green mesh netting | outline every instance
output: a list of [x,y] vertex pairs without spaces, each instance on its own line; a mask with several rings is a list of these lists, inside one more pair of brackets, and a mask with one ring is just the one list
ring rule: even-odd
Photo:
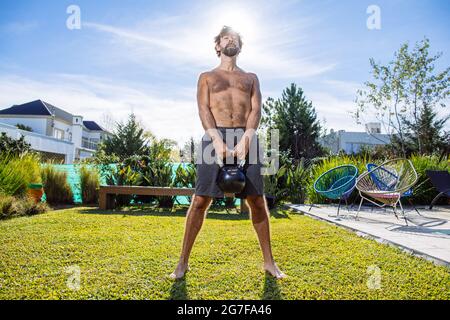
[[[80,181],[79,176],[77,170],[77,165],[69,164],[55,164],[54,167],[59,170],[67,173],[67,179],[73,193],[74,202],[78,204],[82,203],[80,185]],[[189,204],[188,197],[184,196],[177,196],[174,203],[185,204]],[[182,163],[173,163],[172,170],[173,179],[175,176],[175,172],[179,165],[182,165]],[[106,184],[104,177],[101,177],[100,184]],[[45,201],[46,197],[45,192],[41,200],[41,201]],[[240,203],[239,199],[236,199],[236,204],[239,205]],[[110,164],[110,166],[115,167],[117,164]],[[93,167],[93,165],[85,165],[88,167]],[[131,199],[131,204],[135,203]]]

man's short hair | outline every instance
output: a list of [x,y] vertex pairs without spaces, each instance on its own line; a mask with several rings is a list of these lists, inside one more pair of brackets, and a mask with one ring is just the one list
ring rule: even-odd
[[[236,34],[238,37],[239,47],[242,48],[243,43],[241,37],[241,35],[229,26],[223,26],[223,27],[219,34],[214,38],[216,46],[217,45],[219,45],[222,37],[229,34]],[[219,58],[221,54],[221,52],[217,50],[216,50],[216,53]]]

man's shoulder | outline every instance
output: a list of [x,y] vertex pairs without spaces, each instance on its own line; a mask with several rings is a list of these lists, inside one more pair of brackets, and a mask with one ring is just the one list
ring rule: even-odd
[[257,77],[256,73],[250,72],[246,72],[246,74],[250,77],[254,79],[257,79]]
[[220,72],[219,71],[217,68],[215,68],[213,69],[207,70],[201,73],[200,76],[206,76],[204,77],[212,76]]
[[256,78],[257,78],[257,77],[256,73],[250,72],[247,71],[241,68],[239,68],[240,73],[241,72],[248,77],[253,78],[253,79]]

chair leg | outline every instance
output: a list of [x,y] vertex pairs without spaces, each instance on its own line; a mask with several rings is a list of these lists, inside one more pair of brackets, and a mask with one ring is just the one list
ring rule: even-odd
[[393,210],[394,214],[398,221],[398,218],[399,220],[396,210],[396,206],[393,206]]
[[398,202],[402,211],[402,214],[406,224],[408,227],[408,221],[407,221],[405,213],[401,203],[400,198]]
[[358,219],[358,217],[362,204],[364,199],[363,198],[362,196],[361,199],[358,209],[357,213],[355,217],[355,219]]
[[412,202],[411,199],[407,198],[409,199],[407,199],[409,203],[414,209],[418,214],[418,215],[423,216],[421,214],[416,207]]
[[339,212],[341,204],[341,199],[340,197],[337,211],[337,218],[339,218]]
[[438,194],[432,201],[430,205],[429,210],[432,210],[432,208],[437,201],[444,193],[442,192]]

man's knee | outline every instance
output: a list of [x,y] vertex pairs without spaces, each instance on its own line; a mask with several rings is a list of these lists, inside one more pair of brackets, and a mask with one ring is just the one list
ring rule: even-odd
[[192,202],[191,209],[197,212],[202,212],[206,211],[211,201],[211,199],[210,197],[200,196],[195,195]]
[[252,211],[266,211],[266,205],[263,196],[248,196],[247,198],[247,202],[250,207]]
[[258,196],[254,197],[247,197],[247,200],[249,207],[250,205],[251,213],[252,220],[254,223],[258,223],[263,221],[268,218],[268,213],[266,205],[263,196]]

